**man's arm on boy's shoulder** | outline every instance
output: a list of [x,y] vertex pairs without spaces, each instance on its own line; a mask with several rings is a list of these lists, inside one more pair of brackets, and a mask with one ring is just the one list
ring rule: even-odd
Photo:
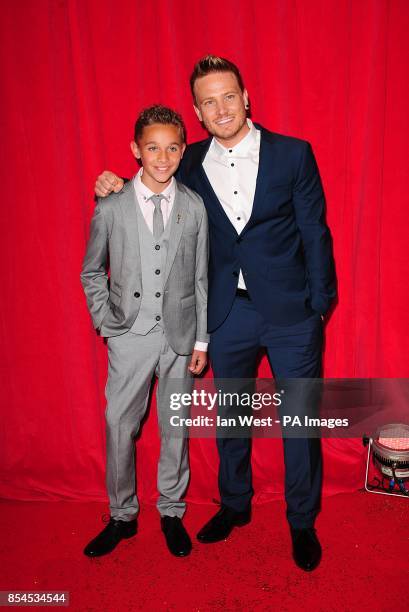
[[124,179],[118,176],[112,172],[105,170],[102,174],[98,176],[95,185],[95,192],[98,197],[107,197],[113,190],[116,194],[123,189],[124,183]]
[[[94,189],[96,196],[104,198],[108,196],[112,191],[116,193],[120,192],[123,188],[124,184],[130,179],[126,178],[123,178],[108,170],[105,170],[97,177]],[[175,176],[175,177],[183,183],[181,169],[180,166]]]
[[108,298],[109,298],[108,281],[108,230],[102,207],[99,205],[95,208],[91,223],[90,236],[87,245],[86,253],[83,262],[81,276],[81,282],[86,296],[88,308],[92,318],[95,329],[100,329],[103,320],[109,309]]

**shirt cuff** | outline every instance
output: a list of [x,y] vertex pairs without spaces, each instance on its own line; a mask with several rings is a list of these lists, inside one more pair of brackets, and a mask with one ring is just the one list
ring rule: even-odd
[[208,343],[204,342],[196,341],[194,346],[194,350],[202,351],[207,352],[208,347]]

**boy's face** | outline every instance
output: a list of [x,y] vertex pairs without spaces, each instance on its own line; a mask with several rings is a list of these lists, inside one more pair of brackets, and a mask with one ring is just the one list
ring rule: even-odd
[[136,142],[131,142],[131,148],[132,152],[137,159],[141,159],[143,167],[142,182],[155,193],[159,193],[165,189],[169,184],[180,163],[186,145],[182,140],[180,131],[178,127],[172,124],[152,124],[144,128],[141,138]]
[[248,95],[246,89],[242,92],[236,77],[232,72],[216,72],[197,79],[194,85],[195,101],[194,108],[199,120],[203,122],[209,133],[214,136],[225,146],[235,146],[249,130],[246,120],[246,106],[248,102]]

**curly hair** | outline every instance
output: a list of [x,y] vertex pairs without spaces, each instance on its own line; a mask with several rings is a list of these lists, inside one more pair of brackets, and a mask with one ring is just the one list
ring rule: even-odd
[[186,142],[186,129],[181,115],[172,109],[162,105],[152,105],[141,112],[136,121],[134,131],[134,138],[136,143],[142,136],[143,129],[148,126],[153,124],[174,125],[179,128],[181,138],[183,143]]

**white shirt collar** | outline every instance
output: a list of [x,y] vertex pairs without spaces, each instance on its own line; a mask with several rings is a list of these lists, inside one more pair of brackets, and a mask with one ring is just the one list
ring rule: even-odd
[[[143,173],[143,168],[140,169],[134,178],[134,186],[136,195],[141,197],[143,201],[147,201],[152,195],[156,194],[153,192],[142,182],[141,177]],[[169,203],[174,196],[176,188],[175,183],[174,177],[173,176],[170,183],[161,193]]]
[[249,155],[250,151],[255,147],[259,147],[260,132],[254,125],[250,119],[247,119],[247,124],[249,128],[249,131],[240,142],[233,147],[227,147],[227,148],[220,143],[213,137],[210,147],[215,155],[220,158],[226,156],[245,158]]

